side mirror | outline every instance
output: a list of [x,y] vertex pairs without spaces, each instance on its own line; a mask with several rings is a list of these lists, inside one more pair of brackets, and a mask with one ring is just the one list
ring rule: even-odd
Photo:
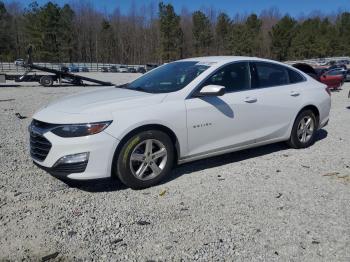
[[199,92],[198,91],[196,95],[197,97],[214,96],[221,96],[225,94],[225,88],[224,86],[216,85],[206,85],[208,86],[204,86]]

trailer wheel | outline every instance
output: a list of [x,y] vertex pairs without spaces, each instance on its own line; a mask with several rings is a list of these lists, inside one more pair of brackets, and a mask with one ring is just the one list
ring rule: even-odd
[[49,87],[53,85],[53,78],[50,76],[42,76],[40,79],[40,84],[45,87]]

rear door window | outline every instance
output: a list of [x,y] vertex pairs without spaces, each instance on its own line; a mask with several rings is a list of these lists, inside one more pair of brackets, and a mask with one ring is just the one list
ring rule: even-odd
[[252,87],[255,88],[261,88],[277,86],[283,85],[287,85],[290,83],[289,76],[288,68],[277,64],[265,62],[254,62],[251,67],[252,77]]

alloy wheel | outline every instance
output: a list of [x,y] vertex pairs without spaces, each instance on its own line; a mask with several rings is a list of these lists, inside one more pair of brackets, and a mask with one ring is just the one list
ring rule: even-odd
[[302,118],[298,125],[297,132],[297,136],[300,142],[305,144],[306,143],[311,139],[314,132],[315,124],[313,118],[310,116],[306,116]]
[[143,141],[136,146],[131,154],[130,159],[130,168],[133,175],[137,178],[141,180],[147,180],[152,179],[156,177],[161,173],[165,166],[167,162],[167,152],[166,148],[163,143],[155,139],[148,139]]

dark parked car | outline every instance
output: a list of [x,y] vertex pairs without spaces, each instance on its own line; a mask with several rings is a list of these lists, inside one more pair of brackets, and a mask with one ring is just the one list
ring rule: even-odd
[[308,64],[304,63],[297,63],[292,66],[298,69],[312,77],[317,80],[319,80],[320,73],[316,71],[313,67]]
[[108,68],[106,67],[102,67],[101,70],[101,72],[109,72]]
[[146,64],[146,71],[149,71],[158,67],[158,64]]
[[315,72],[316,72],[318,77],[320,76],[327,71],[327,68],[320,67],[322,68],[314,68]]
[[118,72],[118,70],[116,66],[111,66],[109,70],[109,72]]
[[66,73],[69,72],[69,68],[65,66],[61,66],[60,69],[61,71]]
[[344,77],[341,73],[341,75],[335,73],[337,72],[332,72],[333,70],[325,72],[323,70],[325,69],[316,69],[321,71],[318,72],[311,66],[307,64],[303,63],[297,63],[299,64],[295,64],[292,66],[302,71],[317,80],[323,83],[329,87],[327,88],[333,89],[337,89],[341,87],[344,81]]
[[347,69],[347,73],[346,76],[345,81],[348,81],[346,82],[350,81],[350,68],[348,71]]
[[128,67],[128,72],[131,73],[136,73],[137,72],[135,68],[131,67],[129,69]]
[[335,64],[331,66],[327,69],[329,70],[343,68],[341,69],[347,70],[347,66],[344,64]]
[[335,68],[327,71],[327,74],[330,75],[340,75],[344,77],[345,80],[348,70],[341,67],[342,68]]
[[146,69],[143,67],[138,67],[137,70],[138,73],[142,73],[142,74],[146,73]]
[[71,64],[69,67],[69,71],[72,72],[79,72],[79,67],[75,66],[77,65]]

